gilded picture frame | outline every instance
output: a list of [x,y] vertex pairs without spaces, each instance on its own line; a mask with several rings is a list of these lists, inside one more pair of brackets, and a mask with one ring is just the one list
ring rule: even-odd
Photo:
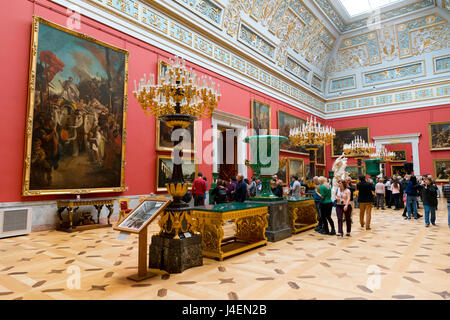
[[[293,175],[297,175],[299,180],[306,177],[306,174],[305,163],[304,159],[296,158],[288,158],[288,181]],[[301,163],[301,170],[298,170],[299,165],[297,164]]]
[[316,152],[316,165],[319,166],[326,166],[326,159],[325,146],[323,145],[321,145],[318,150],[314,151]]
[[395,175],[399,175],[403,177],[406,173],[407,175],[406,168],[405,170],[403,163],[402,165],[398,165],[392,164],[390,165],[391,177],[393,177]]
[[450,178],[450,158],[445,158],[447,159],[433,159],[433,176],[435,177],[435,181],[437,182],[441,182],[448,183]]
[[[119,192],[125,191],[125,162],[127,90],[129,51],[125,50],[46,20],[38,16],[33,16],[31,36],[27,109],[22,190],[22,196],[30,196],[56,194],[77,194]],[[95,119],[96,112],[99,116],[97,122],[89,120]]]
[[[258,135],[260,134],[259,130],[265,129],[267,134],[271,134],[271,107],[270,105],[255,99],[251,99],[251,128],[256,131],[253,134]],[[267,110],[261,113],[262,108]]]
[[401,150],[392,150],[392,151],[395,155],[393,160],[390,162],[406,162],[407,158],[407,153],[405,149]]
[[[279,110],[277,112],[277,123],[280,136],[284,136],[288,138],[290,133],[290,129],[292,129],[296,127],[300,127],[303,123],[306,123],[306,120],[300,118],[283,111]],[[280,151],[298,154],[309,155],[309,152],[305,150],[305,148],[301,146],[294,146],[290,140],[290,139],[280,145]]]
[[450,121],[444,121],[442,122],[436,122],[428,124],[429,132],[429,145],[431,151],[444,150],[450,150]]
[[[172,128],[168,127],[162,120],[156,119],[156,151],[172,151],[174,148],[174,143],[171,139]],[[189,132],[191,137],[191,142],[186,144],[186,147],[181,150],[185,153],[195,153],[196,151],[195,147],[196,133],[196,127],[195,122],[186,128]]]
[[[349,175],[353,182],[359,179],[358,172],[358,166],[348,165],[347,165],[345,169],[345,171],[349,173]],[[366,169],[365,164],[362,168],[364,176],[366,173]]]
[[343,145],[350,143],[354,140],[355,136],[359,136],[367,142],[369,143],[370,141],[369,127],[357,127],[359,128],[337,129],[335,130],[336,134],[332,141],[331,148],[331,157],[339,157],[343,152]]
[[[173,170],[172,157],[164,155],[158,155],[156,161],[156,192],[167,192],[167,189],[164,184],[170,182],[171,176],[171,170]],[[193,157],[183,157],[183,175],[185,183],[187,183],[189,187],[191,187],[194,179],[196,178],[198,171],[198,165]]]

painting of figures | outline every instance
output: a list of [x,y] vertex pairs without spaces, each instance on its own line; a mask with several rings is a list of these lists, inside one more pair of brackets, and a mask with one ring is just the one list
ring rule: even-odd
[[429,141],[431,150],[450,150],[450,121],[445,121],[447,122],[431,123],[429,125]]
[[339,157],[343,152],[343,148],[344,144],[350,144],[354,140],[356,136],[360,136],[365,142],[369,143],[369,128],[365,127],[363,128],[341,129],[336,130],[336,134],[332,142],[332,157]]
[[270,134],[271,124],[271,114],[270,105],[258,101],[252,98],[251,103],[251,123],[254,130],[254,135],[265,135]]
[[448,182],[450,178],[450,159],[433,159],[434,175],[435,178],[437,182]]
[[[279,135],[289,137],[290,133],[290,130],[297,127],[301,127],[302,124],[306,123],[306,121],[302,119],[281,111],[278,111],[278,123]],[[296,146],[292,143],[290,139],[287,141],[282,143],[280,149],[282,151],[305,154],[309,154],[309,152],[305,150],[305,148],[301,146]]]
[[[170,156],[158,155],[157,160],[156,166],[157,172],[156,179],[157,187],[157,191],[167,191],[166,184],[172,182],[173,162]],[[198,165],[196,165],[193,158],[182,158],[183,176],[184,182],[188,184],[188,186],[192,186],[194,180],[197,174],[198,169]]]
[[32,49],[31,54],[29,95],[23,191],[24,195],[101,192],[116,192],[124,190],[124,139],[126,116],[125,112],[128,52],[111,46],[84,35],[54,24],[38,17],[34,17],[33,26]]

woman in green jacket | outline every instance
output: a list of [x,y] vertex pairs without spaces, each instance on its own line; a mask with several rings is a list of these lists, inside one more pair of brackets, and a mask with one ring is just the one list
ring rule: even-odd
[[[336,235],[334,223],[331,216],[333,205],[331,198],[331,188],[327,181],[326,177],[319,177],[319,191],[318,195],[320,196],[321,200],[320,209],[321,207],[322,230],[319,232],[322,234]],[[327,220],[329,223],[332,231],[329,231]]]

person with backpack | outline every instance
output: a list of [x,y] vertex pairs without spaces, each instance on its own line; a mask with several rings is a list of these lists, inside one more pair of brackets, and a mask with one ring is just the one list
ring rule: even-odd
[[214,200],[214,204],[226,203],[227,201],[227,191],[225,185],[225,181],[221,180],[223,179],[218,179],[217,182],[216,186],[212,191],[211,196],[212,196]]

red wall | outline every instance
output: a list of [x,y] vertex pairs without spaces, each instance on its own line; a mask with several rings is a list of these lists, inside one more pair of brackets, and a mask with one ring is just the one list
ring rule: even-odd
[[[0,157],[0,202],[8,202],[67,198],[67,196],[21,197],[25,122],[26,114],[31,22],[34,14],[61,25],[65,25],[67,17],[66,9],[47,0],[16,0],[14,1],[0,1],[0,16],[2,23],[0,30],[1,38],[6,45],[0,52],[0,57],[3,61],[0,94],[4,105],[0,110],[0,144],[2,148],[2,157]],[[155,191],[155,171],[157,155],[170,154],[169,152],[155,152],[155,118],[146,117],[132,94],[134,89],[133,80],[141,78],[144,72],[156,74],[158,58],[168,60],[172,54],[147,44],[135,38],[126,35],[100,23],[82,16],[80,32],[129,51],[129,86],[128,98],[125,184],[128,188],[124,195],[148,194]],[[272,128],[277,128],[277,110],[282,110],[305,119],[309,114],[294,107],[205,69],[187,62],[199,75],[204,74],[212,77],[214,81],[220,83],[222,96],[218,109],[250,119],[250,102],[252,98],[271,104],[272,120]],[[199,169],[211,180],[212,165],[202,164]],[[211,119],[203,119],[202,124],[204,129],[211,127]],[[103,194],[83,195],[87,197],[114,196],[115,194]],[[290,154],[288,156],[303,157]]]
[[[444,158],[450,158],[450,151],[430,151],[428,127],[428,123],[433,122],[450,121],[450,105],[445,105],[400,111],[386,112],[382,113],[342,118],[331,120],[330,123],[335,129],[341,129],[359,127],[369,127],[369,137],[417,133],[422,133],[419,138],[420,174],[433,174],[433,159]],[[394,150],[407,149],[408,161],[412,161],[412,152],[411,145],[401,145],[389,146]],[[329,147],[327,151],[328,164],[330,169],[335,158],[331,158],[331,151]],[[356,164],[356,160],[350,158],[347,164],[352,165]],[[390,176],[390,166],[387,171]]]

